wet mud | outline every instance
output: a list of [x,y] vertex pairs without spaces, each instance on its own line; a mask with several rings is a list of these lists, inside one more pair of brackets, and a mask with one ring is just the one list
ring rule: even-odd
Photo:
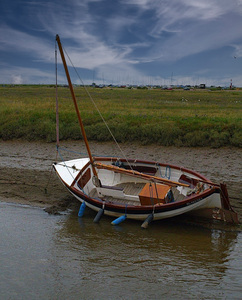
[[[60,149],[58,157],[55,144],[38,142],[6,141],[0,141],[0,201],[13,202],[35,206],[43,207],[48,213],[58,213],[67,209],[80,205],[75,198],[70,195],[57,177],[52,167],[52,163],[56,161],[72,159],[82,156],[86,156],[85,149],[83,142],[70,141],[62,143]],[[241,167],[242,157],[242,150],[238,148],[222,148],[218,149],[202,148],[187,148],[165,147],[155,145],[143,146],[136,144],[121,144],[122,154],[118,147],[111,143],[99,143],[91,142],[90,147],[93,155],[102,156],[113,156],[142,159],[152,161],[163,162],[184,167],[195,170],[215,182],[226,182],[232,205],[238,213],[241,223],[242,201]]]

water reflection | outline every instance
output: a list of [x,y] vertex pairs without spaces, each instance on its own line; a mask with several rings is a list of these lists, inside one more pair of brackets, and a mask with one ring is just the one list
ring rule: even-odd
[[[112,292],[102,283],[108,281],[115,289],[121,297],[137,298],[146,293],[152,298],[168,296],[178,298],[181,292],[185,296],[198,298],[202,295],[209,299],[219,295],[221,284],[229,284],[227,288],[229,293],[236,293],[237,286],[226,276],[230,263],[230,258],[238,241],[238,233],[218,230],[211,230],[186,225],[182,226],[170,221],[154,222],[148,230],[142,230],[139,223],[127,220],[119,227],[110,225],[112,220],[105,217],[97,224],[93,223],[94,214],[89,211],[82,219],[78,219],[75,213],[70,214],[54,237],[70,253],[75,257],[77,277],[84,292],[91,296],[94,292],[89,290],[94,283],[103,297]],[[143,288],[141,293],[140,286]]]
[[147,230],[142,230],[137,222],[126,221],[118,227],[112,226],[110,218],[103,217],[98,225],[92,222],[96,214],[87,210],[83,219],[78,219],[76,211],[67,215],[57,216],[51,216],[38,209],[0,204],[0,227],[1,235],[0,248],[1,262],[0,283],[1,295],[3,299],[118,299],[189,299],[239,299],[241,290],[241,259],[240,250],[241,244],[241,233],[210,230],[195,226],[190,226],[170,221],[153,223]]

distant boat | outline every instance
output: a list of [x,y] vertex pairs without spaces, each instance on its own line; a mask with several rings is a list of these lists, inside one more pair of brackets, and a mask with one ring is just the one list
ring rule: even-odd
[[201,216],[233,223],[238,223],[238,218],[237,214],[230,205],[227,189],[225,184],[217,184],[212,182],[199,173],[184,168],[163,163],[114,157],[93,157],[91,153],[83,124],[80,115],[61,43],[58,34],[56,39],[62,59],[81,130],[88,154],[87,158],[79,158],[74,160],[58,162],[53,165],[55,170],[61,181],[73,196],[77,198],[82,204],[80,210],[80,216],[86,206],[98,213],[93,221],[98,222],[103,214],[115,218],[111,223],[115,225],[126,219],[130,219],[142,221],[142,227],[146,228],[151,221],[169,218],[188,213]]

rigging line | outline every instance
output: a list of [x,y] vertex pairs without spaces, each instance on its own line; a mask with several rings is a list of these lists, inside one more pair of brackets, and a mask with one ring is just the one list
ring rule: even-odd
[[[86,195],[87,195],[84,191],[79,185],[77,180],[77,176],[75,177],[74,177],[69,168],[70,168],[77,171],[82,171],[79,169],[75,168],[75,169],[72,167],[67,166],[65,161],[64,161],[62,156],[57,146],[57,150],[60,157],[63,163],[63,167],[64,165],[67,169],[70,175],[82,192]],[[59,164],[60,166],[60,163]]]
[[[45,194],[47,194],[47,189],[49,185],[51,177],[53,173],[53,167],[52,165],[50,172],[48,180],[46,186],[44,190],[45,190]],[[58,152],[57,150],[56,152],[56,156],[55,160],[57,160]],[[57,148],[58,150],[58,146],[56,146]]]
[[56,142],[58,148],[59,146],[59,116],[58,99],[58,94],[57,77],[57,42],[55,42],[55,64],[56,80]]
[[[75,168],[72,166],[68,166],[64,160],[60,152],[60,148],[58,147],[57,146],[57,151],[61,159],[63,164],[62,166],[66,167],[70,175],[77,185],[79,189],[83,192],[84,195],[88,196],[88,195],[84,190],[79,184],[77,180],[78,174],[75,178],[73,175],[70,170],[70,169],[81,172],[81,169],[79,169],[75,167]],[[100,200],[99,198],[95,198],[93,199]],[[58,163],[58,165],[61,165],[61,163]]]
[[68,54],[64,48],[63,48],[65,53],[69,60],[78,77],[82,84],[87,94],[91,100],[93,104],[98,112],[101,118],[109,132],[112,137],[118,148],[122,154],[124,158],[127,162],[132,171],[133,169],[125,154],[118,143],[112,132],[104,118],[101,113],[96,104],[91,95],[84,84],[84,83],[72,62]]
[[[62,146],[57,147],[62,150],[67,152],[76,154],[84,156],[88,155],[87,154],[87,152],[82,152],[71,150],[66,147]],[[93,156],[94,157],[109,157],[112,155],[99,155],[94,153]]]

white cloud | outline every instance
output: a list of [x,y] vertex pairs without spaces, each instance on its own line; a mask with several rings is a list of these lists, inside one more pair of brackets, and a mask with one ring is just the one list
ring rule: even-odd
[[21,75],[11,75],[12,79],[12,83],[15,84],[23,84],[23,79]]
[[[143,9],[147,9],[148,5],[153,2],[152,0],[121,0],[122,3],[126,5],[136,5],[143,8]],[[155,2],[155,0],[154,1]]]
[[49,61],[53,60],[53,52],[50,51],[52,45],[46,40],[40,39],[42,38],[35,37],[27,33],[22,32],[18,30],[13,29],[8,26],[2,26],[0,29],[0,50],[7,51],[15,55],[20,52],[30,55],[30,56],[45,60],[45,61]]
[[150,57],[163,61],[175,61],[184,57],[205,51],[230,45],[236,38],[240,38],[240,30],[242,23],[241,12],[236,10],[236,4],[234,0],[228,5],[227,1],[205,0],[201,2],[194,0],[178,0],[180,1],[162,2],[165,6],[158,5],[157,1],[150,3],[153,8],[156,8],[157,20],[150,32],[150,33],[156,40],[149,53]]
[[234,54],[234,58],[236,59],[240,57],[242,57],[242,44],[238,44],[236,45],[232,45],[234,48],[235,49]]
[[[42,70],[34,68],[24,67],[19,67],[6,65],[2,65],[1,67],[0,78],[0,83],[4,83],[23,84],[35,83],[40,84],[50,84],[50,83],[54,84],[55,82],[55,76],[54,72],[50,73],[49,71]],[[65,82],[66,82],[66,79],[62,76],[60,76],[60,81]]]
[[[112,79],[114,73],[120,78],[143,78],[148,71],[139,67],[139,63],[146,63],[150,62],[159,64],[175,62],[189,56],[212,50],[230,46],[234,47],[234,54],[238,57],[242,56],[241,46],[242,0],[212,0],[120,0],[122,7],[120,11],[113,6],[110,13],[107,7],[104,17],[96,11],[92,12],[90,7],[104,3],[102,0],[71,0],[67,2],[63,0],[48,2],[35,1],[25,2],[26,28],[33,28],[30,32],[13,29],[10,24],[4,25],[3,20],[0,29],[0,51],[6,51],[15,57],[26,55],[26,68],[15,67],[15,71],[10,75],[5,68],[0,74],[4,80],[2,73],[4,71],[8,73],[9,80],[24,81],[39,77],[42,81],[45,77],[52,81],[52,76],[47,72],[39,73],[30,65],[34,61],[41,61],[40,70],[45,67],[43,63],[54,63],[54,39],[57,32],[60,36],[63,45],[75,66],[88,69],[95,69],[100,78],[105,73],[108,78]],[[129,11],[133,11],[131,18]],[[128,34],[130,39],[125,39]]]

